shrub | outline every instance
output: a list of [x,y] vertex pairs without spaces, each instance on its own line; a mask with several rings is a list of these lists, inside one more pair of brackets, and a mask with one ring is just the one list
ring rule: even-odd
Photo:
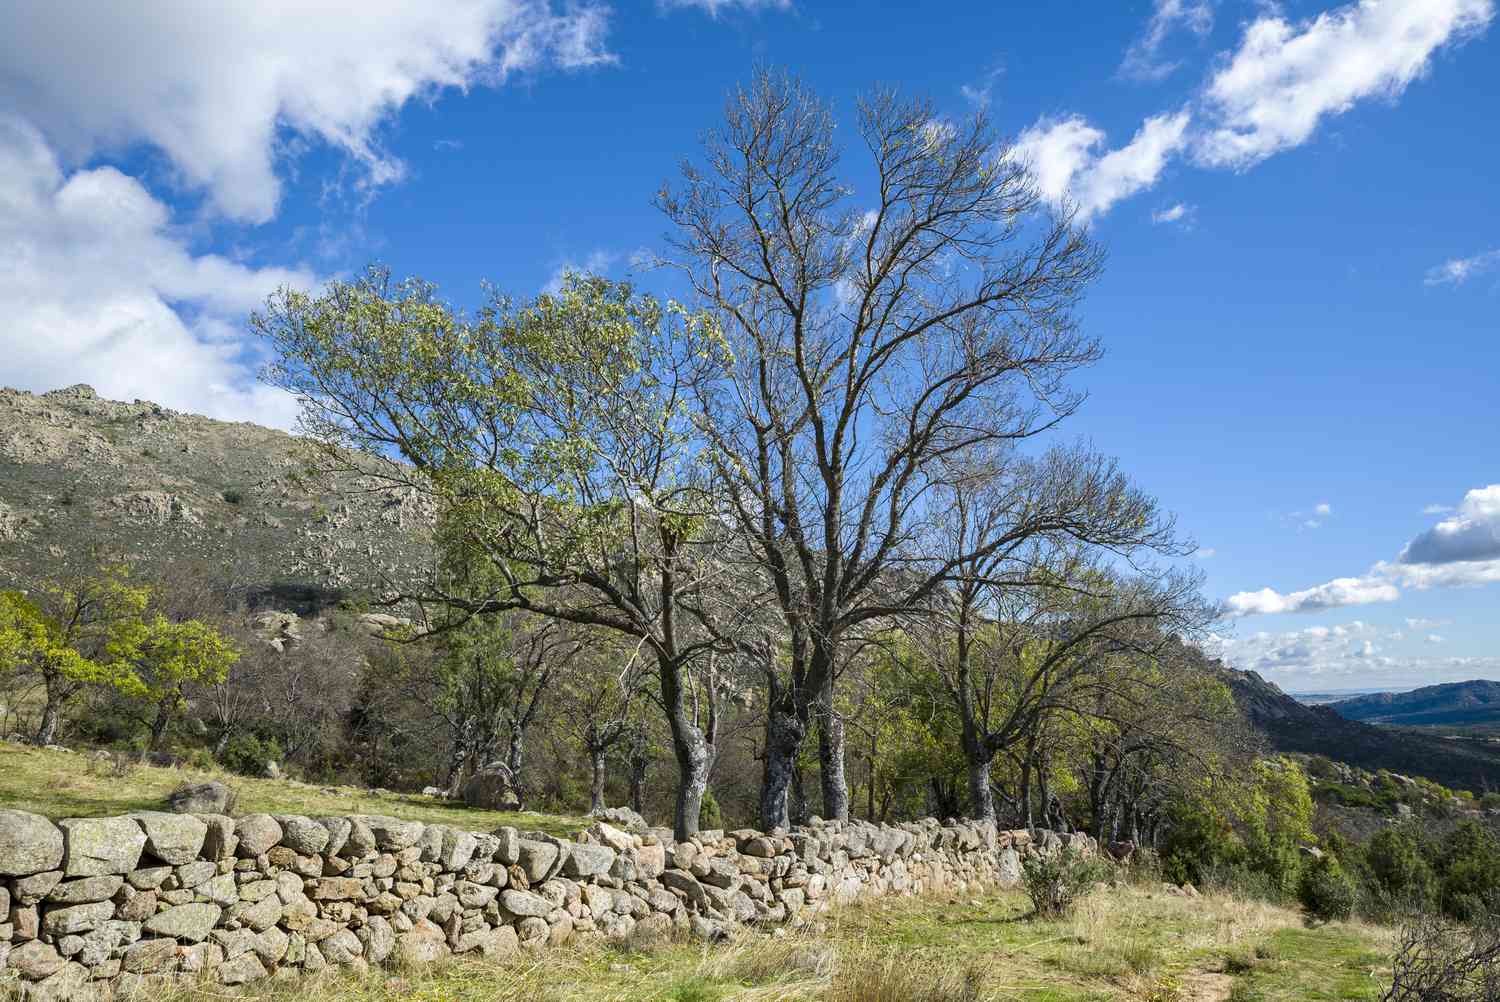
[[1374,885],[1372,889],[1382,901],[1395,905],[1424,906],[1432,896],[1433,874],[1422,852],[1422,847],[1414,829],[1409,826],[1385,827],[1371,837],[1364,850],[1365,861]]
[[722,812],[711,790],[706,790],[700,803],[699,824],[700,829],[717,829],[722,827],[723,823]]
[[283,757],[282,749],[274,739],[263,740],[252,734],[238,734],[231,738],[220,755],[220,761],[227,769],[242,775],[256,777],[263,775],[268,760],[280,762]]
[[1358,895],[1357,889],[1354,882],[1339,864],[1337,857],[1330,854],[1318,859],[1304,869],[1299,886],[1299,899],[1304,908],[1314,917],[1322,921],[1345,920],[1353,914]]
[[1059,918],[1069,914],[1078,901],[1102,878],[1102,865],[1095,859],[1069,848],[1051,854],[1029,853],[1022,859],[1022,882],[1032,902],[1036,915],[1045,918]]
[[1482,924],[1466,926],[1454,925],[1431,913],[1416,915],[1404,923],[1398,934],[1390,987],[1381,997],[1381,1002],[1500,1002],[1500,926],[1492,914]]
[[1441,875],[1439,892],[1442,911],[1449,916],[1460,921],[1476,920],[1488,914],[1491,906],[1500,903],[1500,839],[1476,821],[1470,820],[1456,827],[1444,841],[1438,862]]
[[230,487],[223,490],[221,496],[226,503],[237,505],[242,503],[245,497],[245,493],[243,489],[238,487]]

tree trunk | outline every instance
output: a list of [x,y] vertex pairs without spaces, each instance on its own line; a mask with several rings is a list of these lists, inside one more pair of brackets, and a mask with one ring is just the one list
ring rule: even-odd
[[589,753],[591,769],[591,802],[590,813],[596,815],[602,813],[606,809],[605,798],[606,755],[604,747],[598,745],[594,745],[589,748]]
[[151,723],[148,750],[154,752],[160,750],[167,729],[171,721],[170,705],[169,701],[163,701],[157,705],[157,711]]
[[974,820],[992,822],[996,822],[996,811],[990,781],[991,761],[980,753],[970,753],[967,770],[971,816]]
[[54,690],[54,686],[49,682],[47,689],[46,700],[39,728],[36,735],[34,743],[39,746],[45,746],[55,743],[60,726],[60,718],[63,700],[60,692]]
[[510,773],[512,786],[516,797],[518,811],[525,809],[526,796],[521,779],[521,769],[523,765],[525,729],[518,725],[512,725],[509,737],[505,764]]
[[849,817],[849,801],[844,752],[844,723],[834,708],[832,698],[832,678],[831,674],[816,707],[818,729],[820,778],[824,819],[846,821]]
[[630,790],[629,794],[630,808],[638,814],[643,814],[643,801],[644,787],[650,762],[643,730],[635,739],[631,749],[629,777]]
[[[677,841],[685,841],[699,830],[699,815],[716,751],[710,739],[698,725],[689,710],[682,685],[682,665],[666,654],[658,656],[658,673],[675,756],[678,764],[679,778],[674,810],[674,836]],[[710,734],[715,730],[712,706],[710,712]]]
[[764,767],[760,811],[760,827],[767,832],[790,827],[789,794],[794,778],[796,755],[805,734],[805,725],[799,720],[788,694],[772,692],[772,701],[767,710]]

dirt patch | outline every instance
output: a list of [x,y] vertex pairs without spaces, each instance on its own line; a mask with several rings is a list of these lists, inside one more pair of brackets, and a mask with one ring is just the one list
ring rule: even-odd
[[1230,997],[1233,981],[1231,975],[1209,972],[1192,972],[1181,977],[1178,999],[1182,1002],[1224,1002]]

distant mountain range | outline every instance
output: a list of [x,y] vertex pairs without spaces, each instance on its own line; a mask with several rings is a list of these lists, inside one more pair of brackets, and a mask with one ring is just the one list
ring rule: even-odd
[[[1402,699],[1445,686],[1401,694],[1383,694],[1327,705],[1308,706],[1290,696],[1255,672],[1234,670],[1216,662],[1242,713],[1276,751],[1320,755],[1371,771],[1382,770],[1428,778],[1451,788],[1482,792],[1500,789],[1500,746],[1481,739],[1449,738],[1416,730],[1374,724],[1341,716],[1333,707],[1366,699]],[[1492,686],[1497,683],[1464,683],[1460,685]]]
[[1485,679],[1429,686],[1402,693],[1376,693],[1330,702],[1328,707],[1346,719],[1371,723],[1410,726],[1500,724],[1500,682]]

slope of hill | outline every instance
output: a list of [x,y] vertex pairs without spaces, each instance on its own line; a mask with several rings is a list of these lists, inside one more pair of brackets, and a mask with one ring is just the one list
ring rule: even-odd
[[249,423],[231,423],[175,412],[148,401],[117,402],[100,399],[90,387],[80,385],[39,395],[0,388],[0,587],[29,583],[84,559],[96,546],[143,564],[161,566],[184,560],[227,567],[253,600],[286,608],[373,584],[381,573],[398,573],[422,562],[430,517],[420,497],[356,496],[336,492],[332,482],[309,475],[296,437]]
[[1330,708],[1346,719],[1374,723],[1410,726],[1445,725],[1450,726],[1500,723],[1500,682],[1485,680],[1472,680],[1424,687],[1409,692],[1372,694],[1329,703]]
[[1224,678],[1242,712],[1255,728],[1264,733],[1275,750],[1320,755],[1369,770],[1384,770],[1431,779],[1448,787],[1479,792],[1500,789],[1500,749],[1481,740],[1449,738],[1346,719],[1328,706],[1306,706],[1257,674],[1223,667]]

